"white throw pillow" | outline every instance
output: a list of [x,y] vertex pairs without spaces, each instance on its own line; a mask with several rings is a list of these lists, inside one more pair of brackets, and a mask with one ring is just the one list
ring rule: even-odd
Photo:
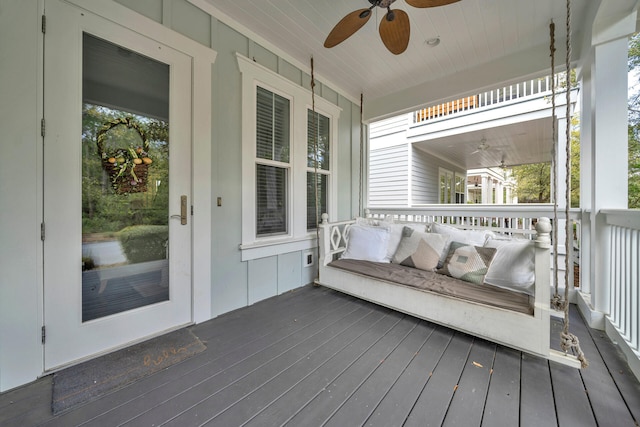
[[386,260],[388,244],[390,232],[388,227],[378,226],[373,227],[358,225],[357,224],[350,227],[348,231],[348,241],[344,252],[341,258],[346,259],[364,260],[376,262],[390,262]]
[[433,233],[442,234],[448,237],[448,241],[445,246],[439,265],[439,269],[443,266],[445,259],[449,252],[449,245],[454,241],[474,246],[484,246],[488,239],[495,237],[494,233],[488,230],[464,230],[444,224],[436,223],[434,222],[431,226],[431,232]]
[[485,247],[496,248],[496,253],[484,279],[484,283],[530,295],[534,295],[535,271],[535,251],[534,242],[526,239],[490,239],[486,242]]

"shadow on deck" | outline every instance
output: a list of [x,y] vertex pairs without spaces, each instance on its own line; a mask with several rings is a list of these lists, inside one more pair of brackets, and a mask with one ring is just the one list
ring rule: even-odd
[[602,332],[588,329],[576,311],[572,311],[572,330],[578,337],[591,365],[585,370],[573,369],[432,324],[320,287],[308,286],[219,317],[190,328],[208,346],[205,351],[155,374],[54,417],[51,412],[51,375],[0,396],[0,426],[149,425],[196,426],[282,425],[303,426],[433,426],[450,425],[483,426],[637,426],[640,419],[640,386],[618,350]]

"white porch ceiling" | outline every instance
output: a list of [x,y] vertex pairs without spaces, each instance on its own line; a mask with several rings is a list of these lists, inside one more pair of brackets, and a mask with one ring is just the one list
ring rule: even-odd
[[[482,82],[500,83],[509,77],[509,73],[500,73],[511,62],[519,71],[522,67],[522,55],[534,54],[533,68],[524,71],[528,75],[546,73],[549,68],[549,23],[552,18],[556,23],[556,36],[560,47],[564,44],[565,36],[566,2],[559,0],[463,0],[446,6],[420,9],[409,6],[404,0],[397,0],[392,5],[392,9],[403,9],[408,13],[411,26],[411,36],[409,46],[403,54],[395,56],[385,48],[378,33],[378,25],[386,10],[376,7],[370,21],[355,34],[334,48],[323,48],[324,39],[338,21],[352,11],[371,6],[367,0],[203,0],[262,39],[302,64],[308,65],[313,55],[316,74],[357,100],[364,94],[366,111],[368,101],[380,100],[425,84],[455,75],[463,78],[465,71],[475,70],[492,74],[488,76],[478,76]],[[573,33],[577,34],[584,21],[588,0],[572,0]],[[467,90],[453,80],[445,93],[452,98]],[[433,48],[427,46],[426,40],[440,36],[441,44]],[[432,94],[424,93],[424,99],[428,102]],[[564,60],[559,56],[557,60],[559,65]],[[435,96],[440,99],[442,90]],[[559,48],[557,55],[564,55]]]
[[[553,143],[551,118],[539,118],[537,119],[496,127],[489,127],[485,129],[414,143],[414,147],[452,163],[466,170],[500,166],[503,161],[506,167],[532,163],[547,162],[551,160],[551,152]],[[486,148],[482,150],[477,149],[484,139]]]
[[[378,25],[386,11],[376,7],[373,16],[364,27],[336,47],[329,49],[323,47],[325,38],[340,19],[352,11],[371,6],[366,0],[190,0],[195,4],[207,4],[220,20],[241,31],[251,34],[256,41],[284,58],[307,70],[313,56],[316,77],[330,87],[344,93],[356,103],[364,96],[364,118],[366,122],[416,110],[422,107],[474,95],[483,91],[550,73],[549,42],[549,24],[552,19],[556,25],[556,66],[558,71],[564,67],[566,32],[566,0],[464,0],[442,7],[420,9],[409,6],[404,0],[394,1],[392,8],[405,10],[410,17],[411,37],[407,51],[395,56],[385,48],[378,33]],[[525,123],[480,131],[419,143],[419,148],[469,169],[496,166],[504,159],[507,165],[549,161],[552,141],[549,119],[541,119]],[[636,5],[636,0],[571,0],[572,22],[572,51],[575,64],[582,57],[581,46],[594,27],[606,27],[610,17],[629,12]],[[483,152],[471,154],[484,136],[492,148]],[[429,47],[425,41],[438,36],[442,40],[437,47]]]

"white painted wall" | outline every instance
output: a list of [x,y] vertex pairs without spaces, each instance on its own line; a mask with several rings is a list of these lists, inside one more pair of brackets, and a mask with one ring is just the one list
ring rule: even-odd
[[35,1],[7,0],[0,4],[0,128],[0,156],[2,163],[0,172],[0,391],[12,388],[34,379],[42,370],[42,351],[40,346],[42,262],[42,244],[40,238],[40,225],[42,218],[42,208],[40,194],[42,176],[41,169],[42,158],[41,141],[39,130],[41,102],[40,87],[42,65],[38,54],[41,44],[39,3]]

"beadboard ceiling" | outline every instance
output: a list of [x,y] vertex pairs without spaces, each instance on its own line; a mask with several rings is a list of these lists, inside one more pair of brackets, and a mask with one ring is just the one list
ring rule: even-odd
[[[313,55],[316,73],[358,101],[361,93],[366,100],[383,99],[387,96],[450,75],[458,74],[512,56],[516,62],[519,54],[541,46],[542,53],[537,70],[530,70],[529,74],[538,73],[548,67],[549,23],[552,18],[556,23],[556,36],[561,44],[565,38],[566,2],[558,0],[462,0],[453,4],[432,8],[414,8],[402,0],[394,1],[392,8],[407,11],[410,20],[411,36],[407,50],[399,55],[392,54],[384,46],[378,33],[378,25],[387,10],[376,7],[371,18],[364,27],[338,46],[328,49],[323,47],[325,38],[337,22],[352,11],[371,6],[366,0],[205,0],[213,7],[302,64],[308,65]],[[572,0],[572,18],[575,22],[574,33],[583,20],[588,0]],[[441,43],[435,47],[429,47],[425,41],[439,36]]]
[[[549,25],[552,19],[556,27],[556,70],[561,71],[565,65],[566,22],[567,2],[562,0],[464,0],[445,6],[421,9],[410,6],[403,0],[393,1],[392,8],[407,11],[410,20],[411,34],[407,50],[399,55],[392,54],[384,46],[378,33],[378,25],[386,10],[376,7],[372,17],[360,30],[340,44],[330,49],[323,47],[324,40],[334,26],[350,12],[371,6],[367,0],[188,0],[194,3],[206,4],[220,20],[242,32],[250,34],[259,44],[307,71],[312,57],[316,77],[331,88],[344,94],[357,104],[363,95],[364,121],[368,123],[455,99],[550,73],[550,45]],[[551,120],[540,119],[528,123],[478,131],[471,130],[455,136],[435,140],[415,141],[417,147],[467,169],[496,166],[503,160],[510,165],[551,160]],[[584,39],[594,27],[605,28],[611,16],[635,8],[636,0],[570,0],[572,52],[573,65],[579,64]],[[474,152],[483,137],[493,148],[480,152]],[[440,37],[440,45],[428,47],[427,40]]]

